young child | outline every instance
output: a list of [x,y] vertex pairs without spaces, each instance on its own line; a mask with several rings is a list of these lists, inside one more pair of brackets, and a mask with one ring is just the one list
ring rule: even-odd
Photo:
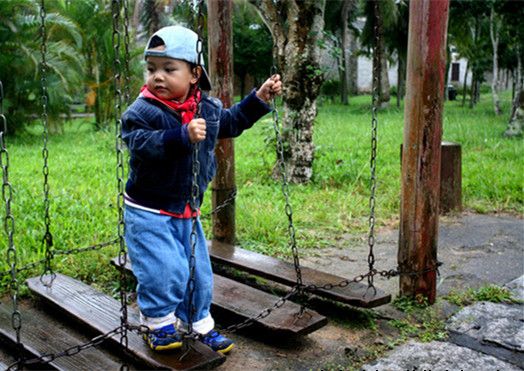
[[[152,349],[158,351],[173,349],[182,346],[183,332],[187,330],[190,317],[188,309],[191,248],[192,214],[191,201],[192,177],[192,144],[199,143],[199,155],[200,169],[198,179],[200,198],[195,208],[201,205],[204,192],[216,171],[214,148],[218,138],[236,137],[271,110],[267,103],[276,94],[281,94],[282,84],[278,75],[273,76],[239,103],[228,109],[223,108],[220,101],[201,92],[212,88],[205,68],[197,64],[197,35],[189,29],[179,26],[169,26],[159,30],[149,40],[145,50],[147,66],[147,78],[140,95],[122,116],[122,136],[130,152],[130,168],[125,197],[125,237],[134,274],[138,282],[137,291],[141,322],[152,331],[144,337]],[[216,351],[227,354],[233,347],[233,342],[217,332],[210,311],[213,287],[213,276],[205,237],[199,220],[197,218],[197,239],[195,255],[195,275],[193,330],[202,335],[200,340]],[[193,118],[200,100],[200,118]]]

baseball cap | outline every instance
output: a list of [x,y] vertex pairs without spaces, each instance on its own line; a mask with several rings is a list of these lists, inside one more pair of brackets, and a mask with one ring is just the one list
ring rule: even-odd
[[[180,26],[168,26],[162,28],[153,34],[147,43],[144,55],[145,57],[150,56],[165,57],[175,59],[183,60],[191,63],[198,64],[202,67],[202,74],[199,83],[201,89],[207,91],[211,90],[211,85],[209,77],[204,66],[203,53],[200,62],[197,61],[198,57],[197,48],[198,35],[190,29]],[[161,39],[165,47],[163,50],[153,50],[151,44],[157,38]]]

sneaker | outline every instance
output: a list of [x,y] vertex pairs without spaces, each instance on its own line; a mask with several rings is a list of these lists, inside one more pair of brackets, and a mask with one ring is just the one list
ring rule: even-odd
[[182,346],[183,337],[178,333],[173,324],[169,324],[158,329],[151,330],[148,334],[143,335],[144,339],[152,350],[157,351],[164,351],[179,348]]
[[227,338],[216,331],[212,330],[204,335],[201,339],[202,342],[213,350],[222,354],[226,354],[234,348],[234,342],[230,339]]

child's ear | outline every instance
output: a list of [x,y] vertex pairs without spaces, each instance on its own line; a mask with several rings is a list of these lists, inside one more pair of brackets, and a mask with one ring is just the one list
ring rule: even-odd
[[202,74],[202,70],[201,66],[197,66],[192,69],[192,73],[193,77],[191,81],[192,84],[196,84],[199,80]]

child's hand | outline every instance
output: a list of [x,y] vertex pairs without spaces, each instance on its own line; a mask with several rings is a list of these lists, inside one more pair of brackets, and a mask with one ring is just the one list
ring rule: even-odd
[[198,119],[194,119],[187,124],[188,126],[188,130],[189,138],[191,143],[196,143],[200,142],[204,140],[206,136],[206,122],[204,119],[200,118]]
[[282,84],[280,76],[281,75],[275,74],[265,81],[256,93],[257,97],[266,102],[267,103],[276,95],[280,95],[282,92]]

